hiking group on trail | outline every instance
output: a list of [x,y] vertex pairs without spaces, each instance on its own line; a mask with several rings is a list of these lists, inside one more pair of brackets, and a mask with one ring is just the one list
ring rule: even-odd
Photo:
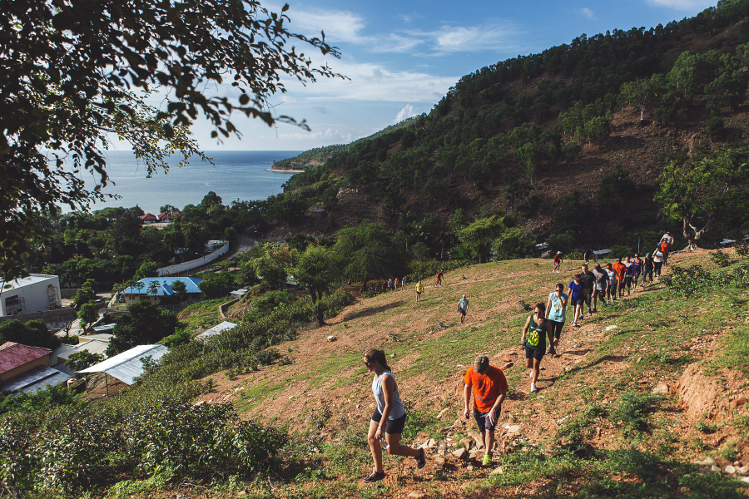
[[[629,255],[618,257],[614,263],[595,263],[591,271],[587,265],[597,257],[591,248],[584,252],[581,272],[574,275],[565,292],[564,283],[556,283],[554,291],[548,295],[547,303],[538,302],[522,328],[520,342],[525,351],[526,366],[529,370],[530,393],[538,392],[537,382],[540,374],[540,365],[546,353],[556,357],[565,322],[567,307],[571,301],[573,312],[572,327],[578,327],[583,319],[586,305],[590,316],[597,311],[598,301],[604,305],[637,291],[638,287],[659,278],[673,243],[673,237],[669,231],[661,239],[653,253],[646,253],[644,260],[637,252],[632,260]],[[399,395],[397,384],[382,350],[371,349],[364,354],[364,362],[369,372],[374,373],[372,389],[377,406],[370,422],[368,440],[374,463],[374,471],[364,478],[364,482],[375,482],[385,478],[382,460],[383,448],[391,455],[409,456],[415,459],[417,469],[423,468],[427,460],[423,448],[415,449],[399,444],[406,420],[406,412]],[[494,434],[509,386],[503,371],[514,365],[509,361],[502,368],[491,366],[488,356],[478,355],[463,377],[464,418],[469,419],[471,412],[480,432],[480,444],[484,446],[483,466],[490,466],[495,439]],[[464,293],[458,303],[460,323],[464,323],[469,303],[468,296]],[[555,254],[553,273],[560,273],[564,255],[560,251]],[[420,279],[416,285],[416,302],[419,302],[424,287]],[[435,285],[442,285],[443,271],[439,271]],[[401,282],[405,286],[405,276]]]

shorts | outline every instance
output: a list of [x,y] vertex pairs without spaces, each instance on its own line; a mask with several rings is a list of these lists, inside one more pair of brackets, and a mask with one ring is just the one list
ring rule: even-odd
[[546,351],[546,346],[544,342],[543,344],[539,344],[538,348],[532,348],[527,346],[525,347],[526,355],[526,359],[532,358],[540,362],[544,356]]
[[632,286],[633,280],[633,276],[629,275],[626,275],[624,279],[623,286],[628,288]]
[[573,298],[571,301],[571,302],[573,306],[577,306],[579,305],[581,306],[585,304],[586,300],[584,295],[582,296],[577,297],[579,298]]
[[473,416],[477,423],[479,429],[482,434],[486,431],[493,432],[495,429],[498,418],[501,411],[501,404],[498,408],[494,424],[490,424],[488,417],[489,412],[479,412],[474,405],[473,412]]
[[555,338],[558,339],[560,338],[561,332],[565,323],[564,321],[558,321],[548,320],[551,325],[552,329],[552,333]]
[[[386,424],[384,429],[385,433],[392,434],[402,434],[405,425],[406,419],[406,414],[396,419],[389,419]],[[378,423],[382,420],[382,415],[377,407],[374,412],[371,419]]]
[[464,310],[460,308],[459,307],[458,311],[462,316],[466,316],[466,310]]

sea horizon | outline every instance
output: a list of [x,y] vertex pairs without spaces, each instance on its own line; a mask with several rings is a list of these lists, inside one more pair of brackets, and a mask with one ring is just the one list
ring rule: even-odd
[[[89,210],[94,211],[110,207],[139,207],[148,213],[158,214],[160,207],[169,204],[181,210],[188,205],[198,205],[211,190],[221,197],[223,204],[227,205],[236,200],[243,201],[262,200],[282,192],[282,186],[294,173],[270,170],[274,162],[296,156],[304,151],[280,151],[276,150],[248,151],[238,150],[234,151],[220,150],[204,151],[206,156],[213,159],[214,166],[195,157],[191,158],[189,164],[181,168],[176,167],[181,155],[172,155],[166,162],[171,166],[166,174],[162,171],[156,171],[150,179],[146,177],[145,165],[131,151],[111,150],[105,152],[109,181],[102,193],[120,196],[119,199],[106,199],[91,205]],[[85,182],[88,189],[94,186],[94,180],[93,176]],[[65,204],[61,211],[68,212],[73,211]]]

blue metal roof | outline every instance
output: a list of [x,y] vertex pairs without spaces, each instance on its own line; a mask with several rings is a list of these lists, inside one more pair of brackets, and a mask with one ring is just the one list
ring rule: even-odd
[[174,282],[181,281],[186,285],[186,293],[201,293],[198,284],[203,280],[189,277],[155,277],[141,279],[138,283],[143,283],[141,290],[134,286],[126,288],[122,293],[128,295],[142,295],[147,294],[154,295],[148,292],[152,282],[157,282],[157,291],[155,296],[171,296],[175,294],[171,287]]

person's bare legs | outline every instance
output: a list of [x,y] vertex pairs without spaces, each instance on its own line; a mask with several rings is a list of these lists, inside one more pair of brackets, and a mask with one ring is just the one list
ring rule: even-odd
[[380,473],[384,472],[383,467],[382,455],[382,451],[379,440],[375,438],[376,431],[377,431],[379,424],[378,422],[371,420],[368,435],[368,441],[375,466],[375,472]]
[[385,433],[385,438],[389,446],[387,450],[390,455],[395,455],[406,456],[410,457],[415,458],[420,456],[420,451],[416,449],[406,446],[400,444],[401,434],[393,434]]
[[485,448],[485,453],[491,453],[494,445],[494,431],[481,431],[481,440],[483,444],[484,442]]

